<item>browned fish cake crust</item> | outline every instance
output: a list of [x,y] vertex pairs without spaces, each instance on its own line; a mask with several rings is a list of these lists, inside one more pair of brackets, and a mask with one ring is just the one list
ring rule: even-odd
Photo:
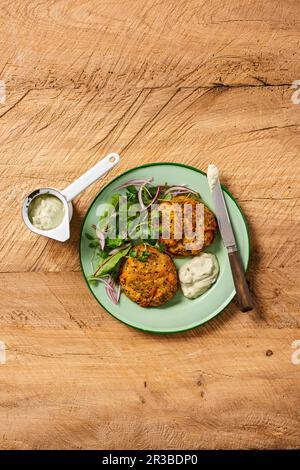
[[[174,256],[192,256],[197,255],[202,251],[213,243],[217,227],[216,219],[213,213],[200,201],[190,196],[183,195],[179,195],[172,198],[172,200],[162,202],[159,207],[161,212],[171,210],[170,215],[170,239],[162,238],[159,240],[165,244],[167,252]],[[174,211],[173,214],[171,208],[173,204],[178,204],[182,207],[181,211],[183,222],[184,224],[184,211],[183,213],[184,204],[190,204],[192,207],[192,229],[195,230],[196,226],[196,208],[197,204],[202,204],[204,207],[204,233],[203,246],[199,249],[193,249],[191,250],[186,248],[187,244],[196,240],[194,239],[188,239],[184,235],[182,239],[176,239],[174,236],[174,227],[176,223],[176,214],[174,223]]]
[[[136,257],[129,257],[125,259],[120,268],[119,280],[123,291],[132,301],[143,307],[157,307],[172,299],[178,288],[178,275],[174,263],[168,254],[160,252],[159,250],[149,245],[144,245],[140,244],[133,248],[137,255]],[[141,261],[138,259],[145,250],[152,254],[148,256],[146,261]]]

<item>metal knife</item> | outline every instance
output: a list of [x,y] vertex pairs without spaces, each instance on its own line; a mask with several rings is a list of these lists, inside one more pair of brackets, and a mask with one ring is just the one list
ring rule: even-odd
[[241,258],[237,246],[228,212],[219,179],[219,173],[217,167],[214,165],[209,165],[207,172],[208,182],[212,195],[216,215],[218,222],[219,228],[223,242],[228,253],[238,303],[240,310],[243,312],[249,311],[253,309],[253,300],[246,280],[245,273]]

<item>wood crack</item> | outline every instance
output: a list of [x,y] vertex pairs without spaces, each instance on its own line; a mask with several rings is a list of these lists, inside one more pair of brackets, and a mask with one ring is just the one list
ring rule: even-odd
[[226,374],[218,372],[213,372],[215,373],[208,372],[201,369],[198,369],[196,372],[201,374],[205,376],[206,374],[206,376],[214,378],[218,377],[231,378],[236,378],[232,375]]
[[62,358],[66,356],[74,356],[93,357],[102,358],[104,357],[100,354],[86,353],[66,352],[59,354],[50,354],[36,353],[25,351],[21,351],[16,349],[14,350],[6,349],[6,350],[16,354],[19,355],[28,355],[36,357],[49,358]]
[[[122,152],[126,150],[135,142],[138,137],[143,131],[145,129],[155,120],[168,105],[179,91],[179,89],[178,88],[175,92],[158,111],[157,113],[147,121],[144,124],[130,141],[123,147]],[[148,132],[150,131],[153,126],[148,127]]]
[[294,197],[282,197],[278,198],[272,197],[261,197],[246,199],[238,199],[239,202],[243,202],[262,201],[284,201],[298,200],[300,197],[300,196],[296,196]]
[[34,272],[35,268],[43,254],[48,246],[48,239],[45,244],[40,253],[31,267],[31,271]]
[[235,84],[219,82],[214,82],[209,85],[194,85],[188,86],[182,85],[177,88],[171,85],[166,85],[150,87],[146,87],[143,89],[156,90],[171,89],[188,90],[193,90],[202,89],[206,90],[210,89],[219,88],[235,89],[246,88],[270,88],[275,87],[273,88],[280,87],[291,87],[291,83],[280,83],[276,84],[268,83],[260,79],[260,84],[248,83],[243,84],[239,83]]
[[21,102],[25,99],[25,97],[29,94],[31,90],[27,90],[21,98],[14,103],[14,105],[13,105],[8,109],[1,115],[0,114],[0,118],[4,117],[7,114],[13,109]]
[[241,132],[240,135],[246,134],[250,134],[265,131],[276,129],[284,129],[288,128],[299,127],[299,125],[297,124],[288,124],[290,125],[276,126],[271,126],[257,129],[249,130],[251,131]]
[[96,148],[98,149],[101,144],[107,140],[118,127],[123,120],[133,107],[144,91],[144,89],[141,90],[141,91],[122,115],[115,125],[112,127],[106,135],[106,136],[101,139],[88,149],[90,152],[90,150],[94,150]]

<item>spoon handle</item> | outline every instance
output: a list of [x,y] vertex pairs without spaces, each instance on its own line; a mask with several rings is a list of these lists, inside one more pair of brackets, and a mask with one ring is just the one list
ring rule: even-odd
[[77,179],[66,188],[62,192],[62,193],[68,202],[72,201],[73,199],[92,184],[101,177],[113,168],[120,160],[120,156],[116,153],[110,153],[104,158]]

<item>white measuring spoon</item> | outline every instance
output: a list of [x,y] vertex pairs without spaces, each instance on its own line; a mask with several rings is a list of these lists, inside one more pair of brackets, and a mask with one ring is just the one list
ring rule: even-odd
[[[120,160],[120,156],[116,153],[110,153],[100,161],[62,191],[52,188],[41,188],[34,191],[26,197],[23,203],[22,212],[23,219],[27,227],[34,233],[63,242],[70,238],[70,222],[73,212],[72,200],[78,195],[101,177],[112,169]],[[50,194],[60,199],[64,207],[64,215],[60,225],[53,229],[49,230],[41,230],[33,225],[29,217],[29,207],[34,198],[44,194]]]

